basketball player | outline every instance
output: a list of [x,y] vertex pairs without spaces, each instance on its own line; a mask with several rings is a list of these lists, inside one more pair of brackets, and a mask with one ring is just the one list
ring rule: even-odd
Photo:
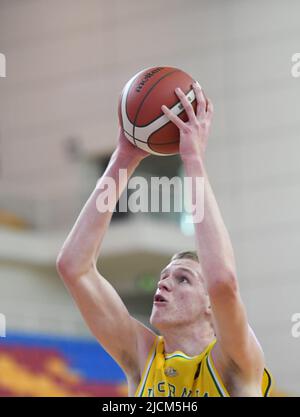
[[[127,169],[128,179],[142,159],[149,155],[128,142],[120,129],[119,142],[106,170],[88,199],[63,246],[57,260],[57,270],[78,306],[89,328],[103,347],[122,368],[127,378],[129,396],[268,396],[271,385],[271,377],[266,369],[263,351],[248,322],[245,308],[240,295],[232,246],[209,181],[205,165],[205,153],[213,112],[212,102],[205,97],[199,84],[194,84],[194,89],[197,101],[196,113],[181,90],[176,92],[188,116],[186,124],[163,105],[163,113],[180,129],[180,154],[186,175],[193,178],[204,177],[205,183],[204,197],[205,211],[203,222],[194,222],[197,253],[183,252],[174,255],[169,263],[162,271],[157,285],[150,322],[160,335],[154,332],[130,315],[121,299],[113,287],[97,270],[96,265],[102,241],[110,223],[112,212],[98,213],[95,202],[101,191],[99,187],[106,177],[113,178],[121,194],[126,185],[126,179],[119,179],[119,169]],[[196,187],[192,187],[192,199],[196,202]],[[115,199],[115,205],[120,194]]]

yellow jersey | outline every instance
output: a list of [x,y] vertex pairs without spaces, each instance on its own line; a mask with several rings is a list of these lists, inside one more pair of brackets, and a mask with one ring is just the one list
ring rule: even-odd
[[[164,354],[164,341],[163,336],[156,336],[155,340],[148,356],[140,383],[135,393],[135,397],[230,397],[214,365],[211,355],[211,350],[216,342],[216,338],[211,342],[201,354],[192,357],[187,355],[180,351],[176,351],[169,354]],[[269,396],[272,384],[272,378],[268,370],[265,367],[262,382],[262,396]]]

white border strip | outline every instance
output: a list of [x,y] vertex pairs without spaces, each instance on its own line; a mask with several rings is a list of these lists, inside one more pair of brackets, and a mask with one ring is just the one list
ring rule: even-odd
[[222,393],[224,397],[228,397],[227,393],[223,389],[218,377],[217,376],[214,371],[214,368],[212,364],[210,359],[210,355],[208,354],[207,358],[207,362],[208,362],[210,372],[213,374],[215,381],[217,384],[219,389]]
[[[159,341],[159,339],[157,339],[157,341],[155,345],[154,352],[153,350],[152,356],[150,360],[146,369],[146,372],[143,372],[144,373],[144,377],[140,382],[140,387],[139,392],[134,396],[139,397],[140,397],[142,392],[143,392],[144,387],[146,382],[148,378],[149,372],[152,365],[154,359],[156,355],[157,346]],[[143,370],[145,371],[145,369]]]

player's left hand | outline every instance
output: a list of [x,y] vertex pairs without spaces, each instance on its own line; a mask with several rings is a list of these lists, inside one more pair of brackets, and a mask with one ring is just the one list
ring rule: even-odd
[[184,122],[167,107],[163,104],[162,110],[167,117],[180,129],[180,153],[182,160],[197,157],[203,158],[204,156],[211,124],[213,112],[213,106],[210,99],[206,98],[199,83],[193,83],[193,87],[197,102],[196,114],[191,104],[183,92],[180,88],[176,89],[175,92],[180,100],[188,116],[188,121]]
[[150,153],[146,152],[130,143],[128,139],[127,139],[121,126],[119,126],[119,138],[117,148],[116,150],[120,155],[131,158],[139,162],[146,158],[146,157],[150,156]]

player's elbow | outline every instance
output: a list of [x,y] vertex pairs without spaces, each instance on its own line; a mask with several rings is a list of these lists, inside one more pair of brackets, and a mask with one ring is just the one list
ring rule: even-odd
[[56,269],[59,275],[63,280],[64,281],[72,281],[76,279],[76,277],[80,276],[82,273],[76,265],[76,261],[71,257],[67,257],[64,253],[60,253],[57,258],[56,261]]
[[65,282],[70,283],[74,282],[78,278],[88,273],[92,268],[96,268],[95,264],[92,260],[87,262],[83,262],[83,261],[80,257],[73,254],[68,253],[63,250],[61,250],[56,260],[56,269],[59,275],[63,280]]
[[70,279],[71,275],[73,275],[72,271],[71,270],[71,261],[65,257],[66,256],[62,253],[59,253],[59,254],[56,260],[56,269],[59,275],[63,280],[68,279]]

